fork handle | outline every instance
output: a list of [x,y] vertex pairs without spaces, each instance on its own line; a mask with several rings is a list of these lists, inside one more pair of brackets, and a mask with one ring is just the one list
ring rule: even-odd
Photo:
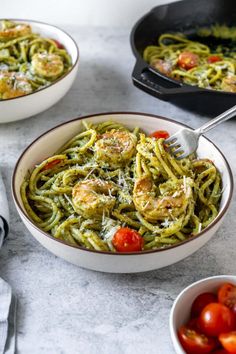
[[203,134],[217,126],[219,124],[233,117],[236,113],[236,105],[231,108],[223,113],[219,115],[215,118],[209,122],[205,124],[199,128],[194,131],[200,135]]

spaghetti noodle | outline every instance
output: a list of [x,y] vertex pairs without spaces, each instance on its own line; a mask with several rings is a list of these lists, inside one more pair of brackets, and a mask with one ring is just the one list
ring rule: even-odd
[[30,25],[22,23],[17,23],[7,20],[3,20],[0,24],[0,99],[7,99],[25,95],[31,93],[49,85],[70,70],[71,66],[71,57],[63,46],[55,40],[48,38],[42,38],[39,34],[33,33]]
[[25,209],[31,219],[39,228],[68,243],[99,251],[116,251],[112,241],[115,233],[122,227],[128,227],[138,232],[143,239],[143,250],[154,249],[171,245],[181,242],[198,233],[212,222],[218,213],[221,194],[221,177],[212,161],[205,159],[197,159],[193,156],[179,161],[175,160],[165,149],[163,138],[156,139],[141,132],[137,128],[131,132],[122,125],[113,121],[109,121],[95,125],[83,121],[85,129],[69,141],[54,155],[48,158],[35,167],[23,183],[21,187],[21,194]]

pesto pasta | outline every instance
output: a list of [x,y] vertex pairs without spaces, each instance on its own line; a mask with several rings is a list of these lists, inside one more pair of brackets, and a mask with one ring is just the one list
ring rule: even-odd
[[31,171],[21,186],[21,196],[26,211],[31,219],[40,229],[69,244],[99,251],[117,252],[113,240],[118,231],[124,228],[134,230],[142,240],[140,251],[160,248],[170,246],[185,240],[197,234],[214,220],[218,213],[222,186],[221,177],[213,162],[207,159],[198,159],[194,156],[181,160],[175,160],[165,149],[163,137],[158,139],[147,135],[136,128],[132,132],[124,126],[113,121],[109,121],[98,124],[94,124],[83,121],[84,130],[76,135],[52,156],[44,160]]
[[[190,85],[195,85],[199,87],[221,91],[236,92],[236,47],[235,43],[236,35],[236,31],[235,27],[229,28],[225,26],[216,25],[209,28],[205,28],[199,29],[197,33],[199,41],[189,39],[185,35],[181,34],[164,33],[158,39],[157,45],[152,45],[148,46],[144,49],[143,56],[144,60],[148,62],[151,66],[163,74]],[[228,40],[228,45],[220,44],[209,46],[204,43],[206,38],[210,38],[209,43],[214,42],[219,43],[220,40],[223,44]]]
[[0,23],[0,100],[23,96],[41,89],[48,86],[71,69],[71,57],[63,46],[58,42],[51,38],[44,38],[40,35],[33,32],[30,25],[22,23],[18,23],[4,19]]

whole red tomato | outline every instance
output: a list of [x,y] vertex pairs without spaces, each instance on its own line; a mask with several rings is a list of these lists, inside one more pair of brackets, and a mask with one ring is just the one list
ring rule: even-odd
[[233,330],[235,325],[235,317],[228,307],[219,303],[210,303],[203,309],[200,315],[198,323],[200,328],[203,333],[209,336],[217,336],[221,334],[221,333],[225,333]]
[[197,296],[194,301],[191,308],[191,317],[198,317],[205,306],[213,302],[217,302],[217,298],[215,294],[208,292],[204,293],[203,293]]
[[127,227],[123,227],[125,228],[120,228],[115,234],[112,240],[113,245],[119,253],[120,252],[132,252],[141,251],[143,247],[144,243],[144,241],[141,235],[136,231]]

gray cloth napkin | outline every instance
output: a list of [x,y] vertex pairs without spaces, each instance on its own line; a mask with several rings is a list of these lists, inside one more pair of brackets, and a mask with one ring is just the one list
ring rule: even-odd
[[16,299],[12,292],[11,288],[4,280],[0,278],[0,354],[15,354],[16,342],[15,330],[16,328]]
[[9,228],[9,211],[8,204],[7,200],[5,187],[2,179],[1,172],[0,170],[0,248],[1,248],[4,238],[7,236]]
[[[0,278],[0,354],[14,354],[16,345],[16,299],[12,292],[10,285]],[[0,172],[0,249],[8,233],[9,226],[9,213],[8,204],[7,200],[5,187]]]

